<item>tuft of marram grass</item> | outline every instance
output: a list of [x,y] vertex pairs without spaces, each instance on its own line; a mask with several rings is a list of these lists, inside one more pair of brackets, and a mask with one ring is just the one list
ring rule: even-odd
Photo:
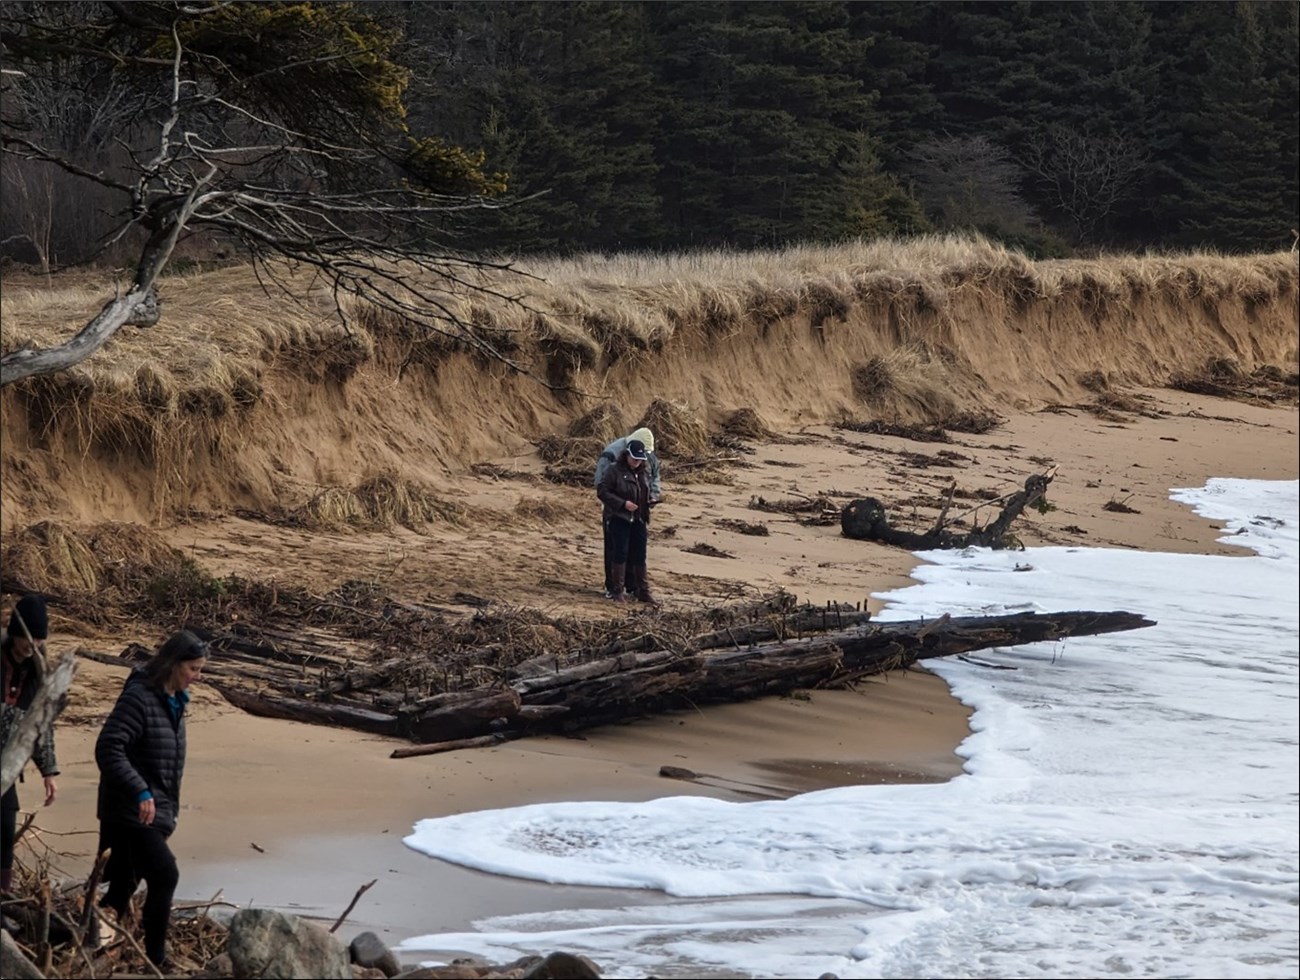
[[649,428],[654,435],[656,456],[685,460],[696,460],[705,459],[713,455],[712,441],[706,425],[699,415],[685,404],[665,399],[655,399],[647,409],[638,427],[643,426]]
[[434,522],[458,525],[465,522],[469,512],[464,506],[438,497],[420,486],[398,478],[391,474],[379,474],[354,487],[331,487],[319,492],[297,510],[294,515],[309,525],[336,528],[347,526],[369,530],[382,530],[402,526],[417,531]]
[[892,414],[901,416],[912,415],[938,421],[958,414],[958,406],[951,392],[942,360],[930,356],[926,350],[916,347],[898,347],[853,368],[851,372],[851,385],[856,397],[870,407],[881,417]]
[[629,430],[622,412],[613,403],[605,403],[574,420],[568,427],[568,436],[581,439],[594,438],[602,442],[602,446],[627,434]]
[[743,439],[760,440],[772,440],[777,436],[773,431],[752,408],[740,408],[731,413],[722,424],[722,431],[729,435]]

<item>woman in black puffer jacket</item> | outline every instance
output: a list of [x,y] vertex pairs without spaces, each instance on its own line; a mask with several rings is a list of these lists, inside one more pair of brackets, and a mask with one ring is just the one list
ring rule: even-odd
[[104,873],[110,887],[99,905],[113,909],[121,920],[129,913],[130,899],[143,879],[148,892],[142,913],[146,954],[155,965],[163,965],[172,898],[179,880],[178,866],[167,842],[177,823],[186,750],[185,715],[189,685],[198,678],[206,662],[207,645],[190,631],[182,631],[169,638],[146,664],[131,673],[96,742],[95,755],[100,774],[97,811],[100,823],[100,853],[111,851]]

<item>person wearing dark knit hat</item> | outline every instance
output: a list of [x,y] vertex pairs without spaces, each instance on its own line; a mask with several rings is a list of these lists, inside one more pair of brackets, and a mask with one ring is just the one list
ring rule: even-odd
[[186,754],[186,713],[189,686],[199,678],[208,658],[208,644],[189,630],[180,630],[164,642],[150,660],[131,672],[95,744],[95,760],[100,773],[97,813],[100,824],[99,854],[110,853],[103,872],[109,888],[98,905],[116,912],[119,926],[129,914],[131,899],[142,880],[147,890],[141,916],[145,954],[156,967],[165,967],[172,898],[179,881],[178,865],[168,842],[180,816],[180,793]]
[[[642,443],[646,453],[645,467],[650,487],[650,502],[652,506],[660,502],[662,497],[660,463],[655,451],[654,434],[649,428],[642,426],[626,436],[614,440],[604,448],[597,460],[593,485],[598,489],[607,470],[622,457],[631,441]],[[603,552],[604,570],[604,594],[607,599],[612,597],[611,571],[613,546],[610,531],[610,518],[602,511]],[[625,569],[625,589],[630,594],[637,594],[639,589],[634,568],[630,566]]]
[[606,469],[597,488],[597,495],[603,505],[611,543],[610,584],[610,598],[618,603],[626,601],[625,589],[630,578],[635,582],[635,597],[643,602],[655,603],[649,588],[646,564],[648,525],[653,498],[647,463],[650,453],[642,441],[630,438],[618,460]]
[[[3,692],[3,703],[0,707],[0,744],[7,746],[33,702],[42,682],[45,644],[48,637],[48,615],[45,601],[38,595],[25,595],[15,604],[6,628],[0,636],[0,686]],[[17,779],[4,793],[0,803],[0,891],[9,894],[12,889],[14,851],[19,803],[16,783],[22,779],[21,770]],[[38,737],[32,756],[43,778],[45,794],[44,805],[51,805],[56,798],[58,769],[52,730],[47,730]]]

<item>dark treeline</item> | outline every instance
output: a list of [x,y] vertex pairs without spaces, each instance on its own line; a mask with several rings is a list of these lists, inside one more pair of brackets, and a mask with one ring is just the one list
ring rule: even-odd
[[1298,6],[1295,2],[711,2],[660,3],[412,2],[385,9],[404,31],[417,90],[411,104],[422,126],[487,151],[489,166],[508,172],[515,194],[547,193],[470,230],[477,244],[555,250],[753,246],[864,235],[972,228],[1045,255],[1098,246],[1212,247],[1230,252],[1289,247],[1297,220]]
[[[509,208],[466,211],[457,242],[472,249],[512,252],[750,247],[888,234],[973,230],[1040,256],[1076,254],[1103,248],[1210,248],[1235,253],[1287,248],[1298,224],[1299,4],[1291,0],[988,2],[528,2],[421,0],[364,4],[363,10],[399,37],[393,56],[410,71],[406,118],[412,129],[485,154],[485,172],[508,175]],[[46,78],[30,72],[11,93],[22,91],[22,133],[65,151],[86,169],[110,174],[126,150],[131,108],[122,73],[104,60],[79,63],[71,47]],[[101,234],[95,221],[114,207],[103,190],[41,163],[6,157],[0,238],[62,262],[76,261]],[[22,31],[24,17],[75,22],[105,5],[9,2],[9,24]],[[129,26],[135,5],[109,5]],[[255,43],[276,46],[269,32]]]

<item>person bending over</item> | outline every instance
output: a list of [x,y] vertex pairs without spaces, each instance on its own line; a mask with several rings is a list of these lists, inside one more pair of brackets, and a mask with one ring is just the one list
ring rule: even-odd
[[[654,436],[649,428],[641,427],[627,436],[616,439],[607,445],[599,456],[596,464],[594,486],[598,488],[607,469],[620,458],[625,451],[629,442],[634,440],[643,443],[647,453],[645,464],[649,479],[652,505],[659,502],[662,495],[660,462],[654,448]],[[611,598],[611,541],[608,516],[602,510],[602,523],[604,566],[604,593],[606,598]],[[638,589],[633,571],[626,569],[625,589],[630,593],[636,593]]]
[[629,440],[626,448],[615,464],[607,469],[596,492],[603,505],[611,542],[610,596],[613,601],[626,601],[625,586],[628,577],[634,578],[636,599],[649,603],[655,602],[649,590],[646,560],[649,520],[652,501],[649,476],[646,465],[649,452],[640,440]]

